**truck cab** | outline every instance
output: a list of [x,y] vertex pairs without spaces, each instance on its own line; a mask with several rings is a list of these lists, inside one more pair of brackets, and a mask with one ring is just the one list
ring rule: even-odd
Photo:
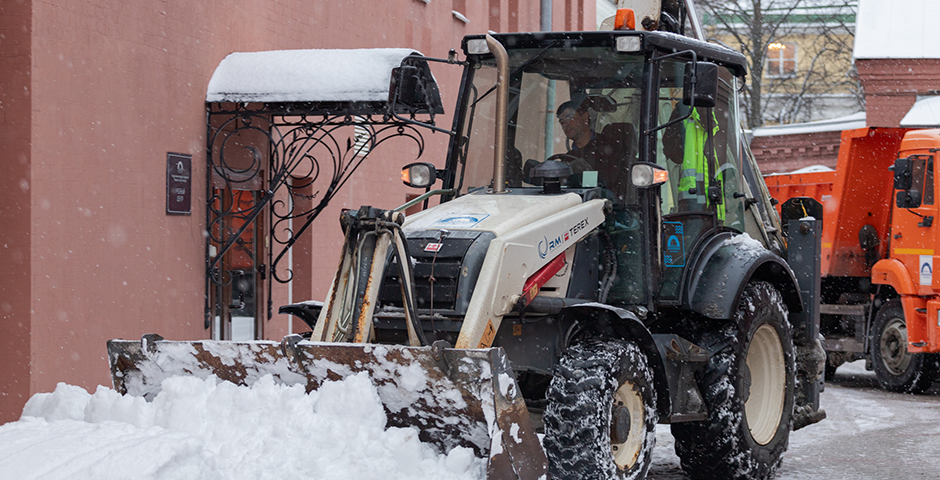
[[[936,200],[937,180],[934,170],[937,153],[940,149],[940,130],[913,130],[906,133],[902,141],[893,167],[894,185],[888,258],[880,260],[872,267],[872,283],[892,288],[900,297],[906,323],[885,325],[900,343],[895,346],[889,339],[880,340],[873,348],[884,350],[886,357],[895,348],[912,353],[940,353],[940,275],[933,274],[938,245],[937,225],[938,205]],[[906,357],[899,352],[898,360]],[[894,368],[904,368],[899,364]]]

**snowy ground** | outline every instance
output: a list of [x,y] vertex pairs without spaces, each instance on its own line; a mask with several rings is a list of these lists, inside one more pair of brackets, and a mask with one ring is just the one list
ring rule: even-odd
[[[329,479],[482,479],[484,463],[462,448],[441,456],[419,441],[412,429],[384,428],[385,418],[374,387],[365,377],[352,377],[342,382],[332,383],[307,396],[301,387],[286,387],[263,381],[249,388],[191,378],[172,378],[152,404],[138,398],[122,397],[104,386],[92,395],[79,388],[62,384],[52,393],[35,395],[27,404],[22,420],[0,426],[0,470],[2,478],[29,479],[267,479],[304,478]],[[861,361],[841,367],[821,398],[829,419],[793,433],[778,479],[935,479],[940,469],[940,457],[935,453],[940,441],[940,384],[926,395],[898,395],[879,390]],[[679,467],[668,426],[659,426],[650,480],[686,480]]]
[[[828,417],[821,422],[792,433],[788,450],[776,478],[780,480],[935,479],[940,477],[940,456],[936,453],[940,445],[940,384],[936,384],[926,395],[904,395],[887,392],[878,388],[873,373],[864,370],[864,360],[841,366],[821,396],[821,404]],[[674,453],[672,438],[667,425],[658,425],[657,444],[649,480],[684,480],[688,478],[679,470],[679,460]]]

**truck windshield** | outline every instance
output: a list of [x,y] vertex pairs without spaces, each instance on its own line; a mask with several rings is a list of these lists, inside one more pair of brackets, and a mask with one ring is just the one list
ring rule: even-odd
[[[641,55],[618,53],[607,47],[555,47],[509,50],[511,76],[508,102],[507,181],[510,187],[532,186],[537,181],[530,176],[531,168],[550,158],[568,163],[574,173],[566,182],[569,187],[603,187],[619,197],[623,203],[629,181],[627,164],[636,159],[644,59]],[[495,60],[489,59],[475,64],[461,133],[468,139],[457,183],[463,193],[492,185],[495,134],[496,76]]]

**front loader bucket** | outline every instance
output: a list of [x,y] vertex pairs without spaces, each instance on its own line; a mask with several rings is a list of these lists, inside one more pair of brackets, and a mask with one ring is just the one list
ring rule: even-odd
[[272,375],[276,382],[288,384],[305,384],[308,392],[319,388],[322,383],[365,372],[372,378],[386,411],[389,427],[412,427],[418,430],[421,440],[435,444],[445,453],[456,446],[472,447],[477,454],[488,458],[488,479],[537,479],[546,474],[547,462],[502,348],[476,349],[459,349],[368,344],[326,343],[304,341],[297,335],[288,336],[280,343],[265,341],[240,342],[220,341],[167,341],[151,333],[138,341],[112,340],[107,343],[114,387],[119,393],[152,398],[160,391],[162,379],[182,375],[206,378],[211,375],[240,385],[249,385],[265,375]]

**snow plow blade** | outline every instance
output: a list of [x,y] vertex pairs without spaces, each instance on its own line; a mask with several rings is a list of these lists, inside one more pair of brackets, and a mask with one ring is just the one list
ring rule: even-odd
[[420,440],[436,445],[444,453],[457,446],[473,448],[477,455],[488,459],[487,478],[535,480],[546,474],[547,462],[505,354],[501,348],[461,349],[388,345],[308,342],[297,335],[286,336],[280,343],[267,341],[236,342],[226,341],[168,341],[149,333],[139,341],[109,340],[108,351],[114,389],[120,393],[152,399],[159,392],[164,378],[181,375],[206,378],[212,375],[239,385],[250,385],[265,375],[272,375],[275,381],[284,384],[304,384],[308,392],[318,389],[321,384],[365,372],[371,377],[385,408],[389,427],[412,427],[418,430]]

